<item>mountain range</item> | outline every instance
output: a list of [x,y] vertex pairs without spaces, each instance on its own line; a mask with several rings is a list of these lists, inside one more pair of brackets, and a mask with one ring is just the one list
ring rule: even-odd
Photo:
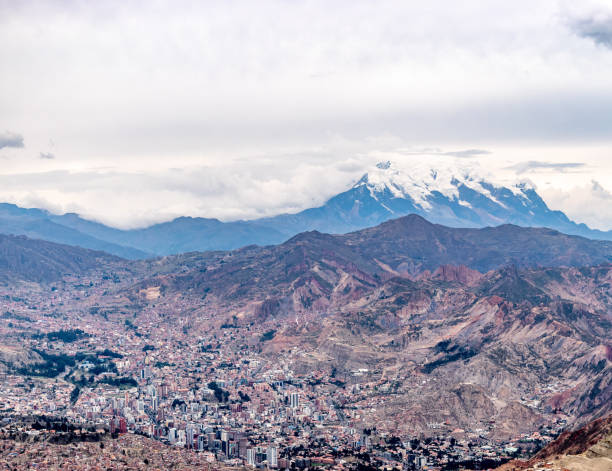
[[483,228],[454,228],[432,223],[415,214],[402,217],[387,221],[377,226],[342,235],[326,234],[315,230],[301,233],[278,245],[262,246],[252,245],[231,251],[192,252],[156,259],[150,262],[131,261],[103,252],[21,236],[0,235],[0,279],[42,282],[56,281],[66,275],[80,276],[90,271],[121,267],[144,274],[161,273],[168,280],[175,277],[185,280],[187,276],[204,281],[209,291],[217,278],[222,286],[232,286],[243,281],[248,290],[257,289],[271,294],[288,281],[294,284],[296,276],[341,277],[341,273],[357,273],[367,285],[396,276],[414,278],[447,266],[463,266],[468,274],[455,274],[460,277],[468,276],[471,271],[481,273],[507,266],[527,267],[588,266],[611,263],[612,259],[612,241],[601,241],[566,235],[547,228],[525,228],[509,224]]
[[[146,260],[130,261],[84,249],[16,236],[0,237],[0,277],[8,293],[15,290],[28,306],[13,301],[12,318],[29,320],[32,313],[56,316],[73,329],[91,330],[98,337],[132,328],[142,338],[193,343],[202,338],[221,339],[227,352],[244,352],[275,362],[281,356],[296,376],[314,372],[337,381],[339,389],[352,392],[344,397],[345,406],[361,410],[360,425],[393,433],[432,433],[429,424],[444,424],[452,429],[477,430],[484,421],[496,423],[492,435],[505,439],[535,430],[556,411],[562,411],[573,426],[612,412],[612,346],[609,335],[612,324],[612,242],[592,240],[544,228],[525,228],[509,224],[483,228],[454,228],[432,223],[414,214],[340,236],[309,230],[275,246],[249,246],[229,251],[194,252]],[[62,304],[43,305],[49,291],[50,282]],[[22,333],[32,329],[31,321],[15,322]],[[376,410],[365,407],[377,400]],[[44,282],[39,285],[13,281]]]
[[24,236],[9,236],[0,234],[0,282],[24,281],[47,282],[58,280],[67,275],[78,276],[100,267],[107,267],[122,260],[121,259],[103,252],[28,238]]
[[[391,278],[416,279],[434,273],[464,281],[492,270],[513,266],[519,269],[535,267],[588,266],[612,263],[612,242],[591,240],[577,236],[569,236],[550,229],[521,227],[510,225],[478,229],[452,228],[431,223],[416,214],[384,222],[378,226],[343,235],[332,235],[313,231],[302,233],[279,245],[262,247],[250,246],[233,251],[189,253],[151,262],[155,276],[143,282],[143,286],[161,286],[166,293],[206,293],[224,303],[260,301],[269,306],[264,309],[288,313],[309,311],[314,307],[321,309],[346,303],[348,299],[363,295]],[[508,296],[513,299],[540,293],[538,289],[518,279],[509,270],[503,283]],[[440,271],[449,266],[457,268]]]
[[482,227],[509,224],[530,227],[547,227],[569,234],[595,239],[612,240],[612,231],[598,231],[572,221],[562,212],[551,210],[529,183],[502,184],[492,183],[472,173],[452,168],[432,168],[428,166],[403,169],[389,162],[382,162],[367,173],[349,189],[329,199],[324,205],[296,213],[245,221],[222,222],[216,219],[185,217],[139,229],[123,230],[85,219],[73,213],[58,215],[39,209],[26,209],[10,204],[0,204],[0,233],[20,235],[107,252],[124,258],[135,259],[194,251],[229,250],[249,245],[265,245],[278,244],[301,232],[316,230],[322,232],[336,234],[351,232],[409,214],[418,214],[433,222],[453,227]]
[[[272,359],[282,355],[297,373],[320,371],[348,385],[391,381],[395,390],[379,390],[382,398],[374,414],[363,413],[364,425],[390,431],[427,432],[430,423],[448,424],[463,429],[476,428],[482,421],[496,421],[496,436],[507,437],[536,429],[552,410],[561,410],[574,425],[612,412],[612,346],[609,339],[611,325],[612,241],[595,241],[542,228],[523,228],[511,225],[476,229],[452,228],[431,223],[414,214],[345,235],[333,235],[312,231],[300,234],[280,245],[263,247],[251,246],[236,250],[185,254],[137,263],[139,275],[133,284],[122,291],[129,304],[148,314],[158,312],[164,325],[187,326],[192,336],[232,329],[227,349],[239,351],[247,346]],[[351,395],[350,404],[361,410],[372,397],[358,392]]]

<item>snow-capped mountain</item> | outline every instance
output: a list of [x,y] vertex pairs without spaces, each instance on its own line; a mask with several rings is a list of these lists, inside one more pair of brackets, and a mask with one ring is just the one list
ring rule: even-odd
[[295,232],[314,229],[324,232],[341,233],[376,225],[384,221],[412,213],[418,214],[435,223],[456,227],[473,227],[494,226],[507,223],[523,226],[549,227],[566,233],[601,239],[612,239],[612,233],[592,230],[583,224],[576,224],[561,212],[551,210],[537,193],[533,185],[529,181],[504,182],[481,176],[477,168],[459,168],[446,165],[433,166],[428,162],[401,167],[389,161],[377,164],[347,191],[333,197],[320,207],[306,210],[295,215],[283,215],[259,221],[261,223],[272,224],[280,229],[284,226]]
[[[523,213],[530,205],[530,189],[534,194],[534,188],[527,182],[513,183],[505,186],[488,182],[473,170],[465,170],[449,167],[413,166],[409,169],[401,170],[388,161],[377,164],[374,170],[364,175],[354,187],[365,186],[369,191],[371,197],[380,202],[382,206],[394,215],[395,211],[390,205],[401,207],[409,203],[414,211],[432,214],[441,213],[438,217],[449,217],[451,222],[459,219],[462,224],[498,224],[506,222],[508,215],[500,218],[489,214],[490,221],[482,221],[482,216],[487,216],[489,210],[509,212],[511,207],[518,203],[517,211]],[[532,215],[535,208],[527,209]],[[483,203],[487,211],[483,214]]]
[[352,190],[367,189],[369,196],[378,203],[367,202],[374,206],[378,206],[392,218],[411,212],[419,214],[434,222],[451,226],[476,227],[509,223],[529,226],[571,222],[560,212],[551,211],[537,193],[532,184],[527,181],[497,183],[480,175],[476,169],[463,169],[447,166],[413,165],[409,168],[401,169],[389,161],[377,164],[376,168],[365,174]]
[[563,212],[550,210],[529,182],[504,182],[480,175],[478,169],[458,168],[440,164],[433,166],[430,161],[404,166],[389,162],[381,162],[371,169],[348,190],[329,199],[324,205],[295,213],[248,221],[221,222],[215,219],[183,217],[143,229],[131,230],[119,230],[85,220],[74,214],[56,215],[36,209],[24,209],[11,205],[0,205],[0,233],[26,235],[30,237],[106,251],[123,257],[136,258],[193,251],[233,249],[252,244],[263,245],[280,243],[299,233],[314,230],[329,233],[345,233],[377,225],[385,221],[415,213],[435,223],[453,227],[472,227],[495,226],[508,223],[523,226],[547,227],[569,234],[591,238],[612,240],[612,231],[605,232],[590,229],[586,225],[573,222]]

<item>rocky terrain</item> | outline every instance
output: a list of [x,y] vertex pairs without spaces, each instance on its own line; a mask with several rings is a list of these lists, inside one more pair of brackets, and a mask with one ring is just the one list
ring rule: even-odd
[[42,358],[37,353],[17,345],[4,345],[0,344],[0,373],[5,373],[13,369],[18,369],[34,364],[42,362]]
[[585,471],[606,471],[612,469],[612,414],[607,417],[595,420],[576,430],[564,432],[554,441],[538,452],[533,458],[528,461],[514,460],[500,467],[500,471],[521,470],[531,471],[542,468],[554,470]]
[[[480,229],[458,229],[432,224],[414,214],[345,236],[305,232],[278,246],[252,246],[233,251],[196,253],[132,262],[94,252],[17,237],[7,237],[6,280],[29,280],[29,284],[6,284],[2,297],[5,322],[0,328],[4,346],[0,362],[6,374],[63,374],[65,363],[70,367],[106,347],[119,346],[128,353],[133,344],[139,357],[157,349],[175,353],[188,350],[197,357],[184,366],[190,370],[215,350],[229,357],[220,363],[231,371],[238,364],[284,365],[281,377],[320,384],[331,399],[339,423],[390,435],[435,437],[442,433],[465,440],[473,436],[512,442],[558,422],[574,427],[612,412],[612,285],[611,243],[569,236],[547,229],[522,228],[510,225]],[[75,384],[86,386],[84,373],[77,373],[62,393],[65,399]],[[116,376],[114,384],[138,384],[134,378]],[[39,266],[50,267],[42,278],[32,277]],[[36,387],[14,381],[11,391]],[[109,378],[89,376],[93,388]],[[71,341],[87,352],[77,359]],[[108,360],[101,360],[96,367],[110,373]],[[64,340],[59,346],[50,339],[48,330]]]
[[236,342],[259,343],[259,334],[251,334],[252,325],[274,332],[272,338],[261,343],[262,355],[288,355],[297,371],[321,370],[336,377],[347,387],[367,385],[368,390],[348,395],[351,408],[378,395],[381,403],[374,414],[363,413],[364,424],[372,426],[384,419],[389,430],[432,432],[434,425],[447,423],[462,429],[488,419],[503,425],[495,433],[508,436],[537,428],[543,419],[534,404],[550,411],[561,411],[577,423],[610,412],[612,401],[612,347],[609,334],[612,328],[611,244],[564,235],[550,230],[504,226],[482,229],[454,229],[429,223],[418,216],[410,216],[341,237],[313,232],[301,234],[278,246],[164,258],[150,263],[146,272],[154,274],[125,292],[132,301],[164,311],[189,300],[190,310],[183,314],[196,332],[201,317],[218,328],[228,323],[237,329]]
[[[149,278],[143,286],[158,286],[166,292],[197,293],[216,298],[219,303],[247,304],[257,300],[264,303],[263,311],[276,310],[290,313],[325,309],[361,296],[392,278],[415,280],[446,265],[464,266],[481,273],[504,266],[529,267],[587,266],[609,263],[612,258],[612,242],[591,240],[562,234],[548,229],[522,228],[510,225],[481,229],[458,229],[432,224],[417,215],[410,215],[367,229],[345,235],[333,235],[311,232],[301,234],[278,246],[260,247],[252,246],[230,252],[194,253],[154,260],[144,270],[145,276],[158,272],[159,276]],[[520,279],[508,288],[516,298],[538,289],[523,285]]]
[[21,470],[37,469],[42,470],[99,470],[103,469],[166,470],[225,469],[218,464],[210,465],[206,456],[174,447],[169,447],[149,438],[131,434],[112,439],[107,434],[95,440],[87,439],[85,435],[81,438],[74,439],[69,443],[63,444],[51,439],[55,434],[48,434],[43,431],[18,439],[10,437],[10,433],[0,431],[0,469]]
[[41,240],[30,239],[23,236],[9,236],[0,234],[0,282],[21,281],[47,282],[60,280],[63,276],[70,275],[79,276],[103,266],[108,267],[121,260],[119,258],[108,254],[66,245],[57,244]]
[[[427,430],[429,424],[449,423],[464,429],[481,420],[494,420],[503,425],[497,432],[510,436],[524,430],[535,429],[542,417],[531,405],[531,401],[543,401],[552,410],[559,410],[580,421],[609,412],[612,403],[610,327],[610,284],[612,272],[609,266],[584,271],[571,269],[516,271],[512,269],[489,273],[474,285],[428,279],[413,281],[398,278],[389,280],[371,293],[325,315],[297,317],[295,322],[287,322],[263,348],[271,354],[283,351],[295,352],[295,361],[302,370],[321,369],[331,372],[349,384],[360,384],[367,378],[371,382],[390,381],[392,386],[380,392],[380,407],[371,419],[372,427],[383,417],[389,420],[388,429]],[[510,291],[510,283],[520,287]],[[360,368],[368,372],[356,376]]]

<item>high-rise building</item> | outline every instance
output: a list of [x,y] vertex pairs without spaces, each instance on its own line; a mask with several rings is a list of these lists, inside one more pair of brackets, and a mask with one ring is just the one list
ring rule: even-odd
[[238,452],[238,447],[236,443],[234,442],[229,442],[227,448],[227,450],[226,455],[231,458],[237,456]]
[[238,442],[238,452],[240,457],[244,459],[246,459],[246,454],[248,446],[248,441],[245,437],[241,437]]
[[292,392],[290,395],[290,407],[295,408],[299,407],[299,394],[296,392]]
[[278,460],[277,449],[276,447],[268,447],[267,450],[266,457],[268,464],[268,466],[272,468],[276,468],[278,464]]
[[248,448],[247,451],[246,455],[247,465],[252,466],[254,467],[256,463],[255,460],[256,450],[253,448]]
[[198,451],[204,451],[207,445],[207,436],[202,434],[198,436],[198,443],[197,447]]
[[196,428],[192,425],[188,425],[186,429],[186,444],[187,448],[192,448],[194,443],[195,429]]

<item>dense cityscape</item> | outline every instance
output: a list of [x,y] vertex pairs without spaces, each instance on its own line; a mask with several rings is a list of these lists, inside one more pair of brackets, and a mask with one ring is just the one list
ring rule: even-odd
[[[124,434],[136,434],[152,438],[169,447],[185,449],[207,463],[225,466],[244,466],[288,469],[321,466],[333,469],[451,469],[496,466],[512,458],[528,456],[558,435],[567,423],[563,413],[549,414],[552,419],[537,431],[503,439],[494,436],[495,420],[484,420],[469,431],[453,427],[448,423],[429,423],[427,431],[397,436],[383,426],[364,427],[364,415],[376,416],[376,408],[393,396],[390,379],[367,380],[372,372],[364,368],[352,371],[352,381],[341,380],[323,371],[294,372],[288,357],[263,355],[261,345],[272,339],[274,332],[251,326],[248,335],[258,340],[236,348],[238,326],[225,323],[196,338],[186,329],[166,328],[156,320],[159,306],[152,305],[141,311],[136,322],[128,319],[114,328],[108,328],[115,314],[101,313],[91,304],[108,290],[113,277],[103,274],[87,283],[74,279],[39,293],[40,298],[26,299],[13,290],[2,294],[2,338],[19,340],[13,350],[5,340],[4,358],[13,358],[20,367],[2,372],[0,384],[0,412],[6,430],[20,425],[19,417],[52,417],[66,419],[71,426],[116,438]],[[29,364],[28,359],[18,357],[24,346],[42,357],[43,363]],[[414,382],[433,381],[422,373]],[[57,316],[59,306],[70,315]],[[78,282],[81,288],[75,291],[73,283]],[[525,402],[538,402],[533,398],[525,398]]]

